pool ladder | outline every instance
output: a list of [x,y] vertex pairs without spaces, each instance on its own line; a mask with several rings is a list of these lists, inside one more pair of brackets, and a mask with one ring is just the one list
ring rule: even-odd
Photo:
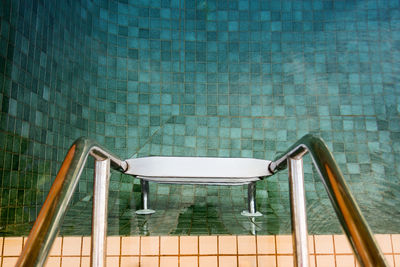
[[[340,170],[328,148],[321,138],[308,134],[303,137],[280,156],[270,163],[268,168],[271,173],[275,173],[288,167],[293,241],[294,257],[294,266],[308,267],[308,238],[304,184],[303,163],[302,157],[309,152],[314,165],[318,172],[345,233],[361,266],[375,267],[388,265],[356,203],[346,183]],[[22,252],[16,266],[43,266],[59,230],[67,208],[89,155],[93,156],[95,160],[93,212],[92,229],[91,266],[105,266],[105,259],[107,224],[107,214],[108,188],[110,176],[110,167],[125,172],[128,168],[127,163],[100,146],[95,142],[86,138],[79,138],[71,147],[68,152],[37,218]]]

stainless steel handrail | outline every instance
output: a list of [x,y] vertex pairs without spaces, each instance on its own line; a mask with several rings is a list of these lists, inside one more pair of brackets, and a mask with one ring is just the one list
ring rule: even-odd
[[79,138],[74,143],[69,150],[64,160],[40,212],[30,233],[27,241],[16,265],[17,266],[43,266],[53,243],[61,226],[62,221],[79,180],[81,174],[89,155],[93,156],[95,160],[94,190],[93,207],[92,236],[92,251],[91,266],[104,266],[106,244],[105,240],[107,227],[107,211],[108,189],[110,170],[110,162],[114,168],[124,171],[127,169],[127,163],[101,147],[95,142],[86,138]]
[[[321,138],[310,135],[306,135],[269,165],[270,172],[274,173],[287,167],[289,162],[289,176],[291,201],[293,240],[296,266],[308,266],[307,225],[305,207],[305,199],[302,158],[306,153],[310,152],[314,164],[328,193],[330,199],[345,232],[359,261],[362,266],[388,266],[369,228],[348,188],[341,172],[329,150]],[[95,157],[94,191],[92,233],[92,249],[91,266],[103,266],[105,261],[107,218],[107,208],[109,173],[110,163],[115,169],[127,170],[127,163],[106,150],[90,139],[80,138],[74,142],[69,150],[31,231],[16,266],[40,266],[44,264],[53,242],[59,230],[68,205],[79,180],[81,173],[89,155]]]
[[383,255],[378,246],[349,189],[338,166],[328,148],[321,138],[308,134],[303,137],[286,151],[283,155],[277,157],[275,161],[271,162],[269,168],[272,173],[286,168],[289,163],[289,178],[290,182],[292,227],[293,233],[293,245],[295,256],[295,262],[296,266],[308,266],[307,225],[305,211],[305,202],[303,176],[302,162],[302,158],[308,151],[324,185],[339,220],[361,266],[369,266],[373,267],[382,266],[388,266]]

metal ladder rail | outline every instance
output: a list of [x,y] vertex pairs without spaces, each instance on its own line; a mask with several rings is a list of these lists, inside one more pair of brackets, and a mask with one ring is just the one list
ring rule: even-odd
[[[324,184],[337,215],[359,261],[362,266],[388,266],[373,236],[348,188],[340,171],[331,154],[322,139],[311,135],[306,135],[291,147],[284,155],[279,157],[269,165],[270,171],[274,173],[287,167],[289,162],[289,173],[292,220],[294,253],[295,253],[295,266],[308,266],[307,227],[305,209],[305,200],[302,158],[306,153],[310,152],[314,164],[317,169]],[[92,249],[91,266],[104,266],[105,260],[107,217],[107,205],[110,162],[114,168],[126,171],[128,167],[126,162],[121,160],[89,139],[79,138],[71,147],[50,190],[49,194],[29,235],[28,240],[20,256],[16,266],[43,266],[53,242],[59,230],[62,220],[77,184],[89,154],[95,158],[94,192],[92,233]]]
[[107,218],[108,188],[110,176],[110,163],[113,168],[125,171],[128,167],[126,162],[121,160],[117,157],[100,146],[95,142],[89,139],[81,137],[75,141],[69,150],[64,160],[52,186],[29,235],[26,243],[21,253],[16,266],[43,266],[50,250],[59,230],[68,206],[75,190],[88,157],[90,155],[95,158],[94,185],[93,212],[92,221],[91,266],[105,266],[106,237],[107,231]]
[[321,138],[308,134],[303,137],[286,151],[283,155],[276,158],[269,166],[270,171],[274,173],[289,166],[289,179],[291,210],[292,232],[293,236],[294,262],[295,266],[308,266],[308,238],[304,184],[303,165],[302,157],[309,152],[315,167],[317,170],[327,192],[338,218],[345,233],[361,266],[375,267],[388,265],[373,235],[349,189],[338,166],[328,148]]

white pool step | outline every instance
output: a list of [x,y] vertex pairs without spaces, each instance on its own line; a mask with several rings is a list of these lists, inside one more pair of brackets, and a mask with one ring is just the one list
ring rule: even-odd
[[156,211],[149,209],[149,181],[158,183],[179,184],[195,184],[218,185],[239,185],[248,184],[248,209],[241,213],[246,216],[261,216],[262,214],[256,211],[255,195],[256,191],[255,182],[273,174],[269,170],[270,161],[250,158],[224,158],[202,157],[163,157],[157,156],[152,157],[135,158],[126,160],[128,167],[125,173],[141,179],[142,199],[142,209],[135,212],[138,214],[151,214]]
[[128,164],[128,170],[124,173],[136,176],[141,179],[161,183],[188,184],[211,184],[228,185],[247,184],[254,181],[257,181],[264,177],[272,175],[268,169],[270,161],[266,160],[247,158],[223,158],[201,157],[160,157],[148,157],[131,159],[125,160]]

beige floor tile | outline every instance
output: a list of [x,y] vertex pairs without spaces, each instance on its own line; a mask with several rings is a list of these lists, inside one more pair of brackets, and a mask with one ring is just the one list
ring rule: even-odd
[[395,267],[400,267],[400,255],[394,255]]
[[140,237],[138,236],[129,236],[125,237],[122,237],[122,238],[121,245],[122,243],[121,251],[121,255],[139,255]]
[[48,257],[48,258],[45,264],[46,267],[60,267],[61,263],[61,257]]
[[392,248],[391,239],[389,234],[376,234],[375,237],[383,253],[393,253]]
[[393,249],[394,253],[400,253],[400,234],[395,234],[391,235],[392,237],[392,241]]
[[236,236],[218,236],[218,248],[219,254],[237,254],[237,241]]
[[183,255],[197,255],[198,253],[198,237],[196,236],[180,236],[180,254]]
[[293,253],[292,236],[290,235],[277,235],[276,238],[276,245],[277,253],[280,254],[291,254]]
[[315,254],[310,254],[309,257],[309,267],[316,267],[316,258]]
[[239,256],[239,266],[242,267],[257,267],[257,257],[255,256]]
[[387,262],[390,267],[394,267],[394,259],[393,254],[389,254],[391,255],[384,255]]
[[81,239],[83,238],[76,236],[70,236],[66,237],[63,237],[63,243],[62,250],[63,256],[80,256],[81,254]]
[[0,237],[0,258],[2,255],[3,249],[3,245],[4,237]]
[[238,254],[256,254],[256,240],[255,236],[239,236],[237,237],[238,241]]
[[161,236],[160,239],[160,245],[161,255],[178,255],[179,253],[179,237],[177,236]]
[[49,253],[49,256],[60,256],[61,254],[62,241],[62,237],[57,237],[54,241],[51,249]]
[[258,267],[276,267],[276,256],[272,256],[273,255],[269,256],[259,256],[257,257],[258,263]]
[[142,236],[140,240],[141,240],[141,255],[158,255],[159,253],[159,237],[157,236]]
[[353,252],[348,240],[346,236],[344,235],[334,235],[333,238],[334,236],[335,253],[338,254],[352,254]]
[[257,253],[260,254],[275,254],[275,237],[274,235],[270,235],[268,236],[257,236]]
[[182,256],[179,258],[180,266],[181,267],[191,267],[198,266],[198,257],[196,256]]
[[2,267],[15,267],[15,265],[18,259],[18,257],[5,257],[4,259],[3,257],[3,262]]
[[147,257],[141,257],[140,260],[140,267],[153,267],[158,266],[159,262],[159,258],[154,256],[149,256]]
[[237,257],[235,256],[219,256],[219,267],[237,267]]
[[107,255],[114,256],[120,255],[120,247],[121,237],[119,236],[108,236],[107,239]]
[[218,253],[217,246],[217,236],[199,236],[199,251],[200,255],[214,254],[214,255]]
[[121,259],[121,267],[139,267],[139,257],[137,256],[122,256]]
[[106,259],[107,266],[119,266],[119,256],[107,256]]
[[336,267],[355,267],[355,260],[353,255],[336,255]]
[[[315,245],[315,252],[318,254],[332,254],[334,253],[333,242],[333,236],[331,235],[314,235]],[[317,260],[317,264],[318,266],[318,262]]]
[[217,256],[200,256],[199,259],[199,267],[217,267]]
[[84,256],[86,257],[81,257],[81,267],[90,267],[90,257]]
[[288,256],[278,255],[277,258],[277,267],[291,267],[295,266],[293,264],[293,256]]
[[160,267],[178,267],[178,257],[172,256],[162,256],[164,257],[160,257]]
[[[386,258],[386,262],[387,261],[389,267],[393,267],[394,265],[392,264],[394,264],[393,260],[393,256],[392,259],[388,258],[390,259]],[[361,266],[357,260],[356,263],[356,267],[361,267]]]
[[334,255],[316,255],[317,263],[317,267],[330,267],[335,266],[335,260]]
[[61,260],[61,266],[64,267],[80,266],[80,259],[82,258],[78,257],[62,257]]
[[19,256],[22,250],[22,246],[23,238],[21,237],[7,237],[4,239],[4,243],[3,256]]
[[91,237],[89,236],[85,236],[84,238],[83,236],[82,243],[82,256],[90,256],[91,252]]

